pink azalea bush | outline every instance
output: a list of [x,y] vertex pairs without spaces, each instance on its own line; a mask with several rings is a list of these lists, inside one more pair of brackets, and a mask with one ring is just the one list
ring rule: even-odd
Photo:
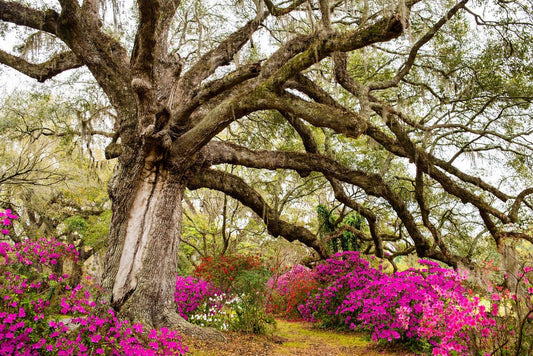
[[[481,292],[488,307],[496,317],[496,334],[492,339],[492,349],[497,350],[498,354],[509,355],[530,355],[533,349],[533,255],[523,257],[523,261],[512,276],[507,273],[502,273],[494,264],[494,260],[486,261],[482,267],[484,275],[484,288]],[[494,280],[499,280],[500,283],[495,284]]]
[[491,338],[495,324],[494,316],[486,311],[479,298],[469,295],[462,283],[464,277],[452,270],[441,268],[436,263],[428,261],[419,261],[426,267],[421,269],[413,269],[388,275],[373,267],[356,252],[342,252],[334,255],[316,268],[315,279],[321,283],[321,287],[316,294],[311,296],[298,308],[306,320],[324,322],[330,325],[347,325],[351,329],[360,329],[371,330],[373,338],[391,341],[395,339],[409,339],[429,343],[432,347],[434,355],[448,355],[469,354],[476,341],[473,335],[487,341]]
[[[93,300],[94,294],[98,292],[98,288],[87,283],[74,286],[69,285],[69,275],[59,275],[53,271],[60,260],[70,259],[76,263],[78,254],[72,245],[67,245],[55,239],[40,239],[36,241],[28,240],[14,244],[0,241],[0,355],[96,355],[100,354],[113,355],[180,355],[185,353],[186,347],[181,344],[180,337],[175,331],[170,331],[164,328],[160,330],[145,330],[141,324],[130,325],[127,320],[119,320],[111,309],[105,316],[96,314],[96,304]],[[16,216],[8,210],[0,214],[0,228],[4,236],[9,234],[9,227]]]
[[223,306],[222,301],[227,297],[220,288],[215,287],[213,283],[202,279],[189,276],[185,277],[181,276],[177,276],[176,281],[175,301],[178,312],[181,316],[187,320],[191,314],[200,313],[211,315],[215,315]]
[[301,319],[301,315],[298,310],[298,306],[306,301],[309,294],[314,292],[317,288],[318,284],[314,277],[314,272],[309,268],[296,264],[287,271],[279,276],[275,276],[269,279],[267,286],[270,291],[270,297],[267,301],[267,310],[272,313],[291,319]]

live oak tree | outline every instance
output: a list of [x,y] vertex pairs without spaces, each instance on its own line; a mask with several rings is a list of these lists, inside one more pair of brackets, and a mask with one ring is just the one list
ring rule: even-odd
[[[325,246],[315,233],[300,224],[290,223],[244,178],[219,168],[227,164],[254,170],[290,170],[304,177],[320,173],[338,202],[361,214],[368,229],[352,231],[359,239],[370,242],[377,257],[385,257],[392,241],[403,241],[404,250],[394,250],[389,257],[411,252],[458,267],[472,265],[471,255],[453,247],[463,224],[470,224],[480,236],[489,236],[498,247],[507,235],[533,242],[527,230],[516,228],[532,210],[529,163],[531,152],[530,104],[533,94],[531,87],[531,7],[527,1],[427,1],[415,0],[365,1],[299,0],[276,2],[265,0],[226,2],[163,0],[138,0],[133,18],[136,27],[134,36],[118,35],[106,26],[108,16],[101,14],[99,0],[64,0],[34,7],[22,2],[0,0],[0,17],[7,32],[23,27],[26,34],[45,33],[56,42],[58,50],[36,64],[14,51],[0,50],[0,62],[42,82],[68,70],[86,66],[107,97],[117,116],[112,141],[106,148],[106,158],[119,160],[108,188],[113,210],[103,282],[108,304],[123,316],[148,325],[180,327],[184,332],[194,330],[174,312],[173,297],[184,191],[205,188],[221,191],[254,211],[262,219],[271,235],[302,242],[324,257]],[[232,138],[237,135],[255,134],[246,128],[263,119],[270,124],[297,133],[301,144],[279,150],[281,137],[252,143]],[[489,177],[481,177],[464,168],[465,156],[499,159],[503,164]],[[520,180],[511,180],[509,172],[520,172]]]

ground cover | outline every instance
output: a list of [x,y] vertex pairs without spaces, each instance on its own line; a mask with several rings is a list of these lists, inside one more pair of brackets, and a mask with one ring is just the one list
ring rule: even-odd
[[307,356],[357,356],[361,355],[372,356],[388,356],[415,355],[407,350],[398,348],[389,344],[385,347],[370,340],[369,336],[363,333],[345,332],[333,330],[325,330],[314,327],[312,323],[277,319],[277,326],[272,335],[257,335],[234,332],[227,332],[227,342],[218,342],[202,341],[185,337],[183,339],[184,343],[188,345],[190,356],[227,356],[231,355],[250,356],[286,356],[290,355]]

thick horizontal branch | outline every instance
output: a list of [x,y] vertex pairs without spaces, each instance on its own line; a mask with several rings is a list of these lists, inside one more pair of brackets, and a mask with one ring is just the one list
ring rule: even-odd
[[[405,226],[416,246],[418,257],[430,257],[447,263],[455,267],[460,262],[464,262],[460,256],[447,256],[431,247],[429,243],[420,231],[416,222],[403,199],[389,187],[380,175],[349,169],[331,158],[318,154],[278,151],[253,151],[241,146],[225,142],[212,142],[206,147],[205,155],[208,164],[217,164],[226,163],[240,165],[252,168],[275,170],[276,169],[289,169],[297,171],[312,171],[319,172],[327,176],[362,188],[367,194],[382,198],[387,201]],[[492,215],[501,213],[490,207],[483,205],[479,211]]]
[[16,2],[0,0],[0,20],[18,25],[24,26],[39,30],[48,32],[53,34],[57,34],[57,21],[59,17],[58,13],[52,10],[43,11],[34,9]]
[[281,235],[289,241],[299,241],[312,248],[322,257],[327,257],[325,248],[313,233],[304,227],[289,223],[281,220],[279,216],[265,201],[258,192],[253,189],[243,180],[239,177],[225,172],[208,169],[204,169],[194,175],[188,184],[189,189],[207,188],[220,191],[232,197],[251,209],[263,220],[270,234],[276,237]]
[[285,15],[291,12],[297,8],[297,7],[306,2],[306,0],[296,0],[284,8],[279,7],[275,5],[274,4],[271,0],[264,0],[265,3],[271,15],[276,16],[280,16]]
[[287,92],[281,94],[265,93],[255,101],[258,109],[275,109],[281,111],[287,112],[305,120],[316,127],[326,127],[331,128],[337,132],[353,138],[357,138],[366,130],[367,126],[366,122],[356,113],[341,108],[310,101],[307,101]]
[[65,71],[83,66],[83,64],[73,52],[66,52],[60,53],[43,63],[37,64],[31,63],[22,58],[10,54],[4,51],[0,50],[0,63],[4,64],[12,68],[41,82],[43,82]]
[[[265,85],[274,89],[279,88],[289,79],[335,52],[347,52],[362,48],[371,45],[375,43],[387,41],[399,37],[403,32],[403,22],[408,20],[402,18],[403,15],[393,12],[367,25],[359,27],[351,31],[335,32],[321,32],[316,36],[302,36],[292,40],[284,46],[279,49],[268,61],[266,67],[269,69],[267,73],[277,68],[276,72],[269,77]],[[410,5],[414,4],[417,1],[411,1]]]
[[426,256],[430,246],[418,229],[415,221],[403,200],[384,182],[382,177],[378,175],[350,169],[340,164],[331,158],[318,154],[277,151],[253,151],[238,145],[222,142],[212,142],[207,146],[206,154],[207,161],[211,164],[229,163],[254,168],[274,170],[279,169],[291,169],[297,171],[312,171],[319,172],[344,182],[352,184],[362,188],[368,194],[385,199],[396,212],[405,225],[411,236],[417,245],[417,250],[421,256]]

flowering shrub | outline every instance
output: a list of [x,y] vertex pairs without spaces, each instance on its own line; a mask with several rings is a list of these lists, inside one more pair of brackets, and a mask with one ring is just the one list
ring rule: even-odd
[[222,303],[215,302],[220,298],[224,296],[222,291],[214,286],[213,283],[204,280],[200,278],[196,278],[191,276],[185,277],[177,276],[176,281],[176,285],[175,300],[179,314],[187,320],[189,315],[201,309],[202,313],[213,315],[222,308]]
[[[335,254],[324,263],[316,266],[313,277],[317,282],[321,286],[316,294],[310,296],[308,300],[297,308],[305,320],[312,321],[319,321],[325,326],[330,326],[335,327],[344,326],[346,322],[344,317],[337,312],[344,301],[346,295],[353,290],[369,284],[373,281],[378,279],[383,275],[380,271],[370,267],[369,262],[359,257],[359,252],[346,252]],[[353,280],[355,276],[358,280]]]
[[[496,321],[495,334],[491,341],[493,349],[504,355],[523,355],[530,354],[533,350],[533,262],[531,254],[528,256],[524,256],[524,262],[517,266],[516,274],[510,277],[508,273],[503,274],[503,280],[502,285],[495,285],[492,280],[502,273],[493,265],[493,261],[487,261],[483,267],[484,277],[489,276],[493,278],[485,280],[485,289],[481,292],[485,294],[482,301],[490,308],[495,316]],[[512,279],[511,283],[508,279]]]
[[290,270],[279,276],[270,278],[267,285],[271,292],[267,305],[268,310],[272,313],[293,319],[300,319],[301,315],[297,308],[307,300],[309,294],[313,293],[318,287],[318,283],[313,277],[314,275],[312,270],[306,267],[296,264]]
[[12,225],[12,220],[18,219],[18,216],[14,215],[10,209],[6,209],[4,212],[0,212],[0,231],[4,236],[9,235],[10,231],[8,227]]
[[194,275],[212,283],[223,291],[228,292],[235,286],[238,276],[242,275],[245,271],[256,270],[260,270],[262,267],[261,258],[257,255],[243,255],[238,254],[234,255],[221,255],[202,257],[202,263],[195,268]]
[[[165,329],[144,331],[141,324],[130,325],[128,321],[120,321],[110,309],[107,316],[101,317],[94,314],[96,305],[93,299],[94,293],[98,293],[98,288],[89,284],[70,287],[68,275],[58,275],[52,272],[57,262],[68,258],[77,261],[78,254],[73,247],[52,239],[41,239],[37,241],[28,240],[12,245],[0,241],[0,355],[92,355],[96,354],[119,355],[169,355],[184,354],[186,347],[182,346],[179,335],[175,332]],[[14,216],[8,210],[3,216],[3,232],[4,236]]]
[[232,303],[234,302],[233,298],[228,294],[223,292],[220,288],[215,287],[213,283],[200,278],[177,276],[176,283],[175,301],[178,312],[182,317],[191,322],[203,326],[209,326],[225,330],[229,328],[233,319],[232,313],[230,312]]
[[478,330],[481,338],[488,339],[492,336],[492,329],[495,324],[494,318],[485,309],[477,297],[467,297],[468,293],[461,283],[463,278],[454,271],[441,268],[435,263],[427,261],[420,261],[426,268],[409,270],[389,275],[371,267],[367,261],[361,258],[357,252],[345,252],[334,255],[323,264],[317,267],[315,278],[322,286],[315,295],[311,297],[298,308],[306,320],[314,321],[319,320],[334,325],[343,323],[352,329],[359,328],[370,330],[374,339],[411,339],[428,342],[433,346],[433,355],[447,355],[466,354],[472,345],[471,333]]
[[266,298],[266,283],[270,276],[269,270],[264,265],[259,255],[218,255],[203,258],[201,263],[194,271],[195,276],[200,277],[204,280],[212,283],[217,288],[227,295],[226,306],[229,316],[227,320],[230,328],[247,332],[260,333],[266,332],[269,325],[274,323],[273,317],[267,314],[265,310]]

